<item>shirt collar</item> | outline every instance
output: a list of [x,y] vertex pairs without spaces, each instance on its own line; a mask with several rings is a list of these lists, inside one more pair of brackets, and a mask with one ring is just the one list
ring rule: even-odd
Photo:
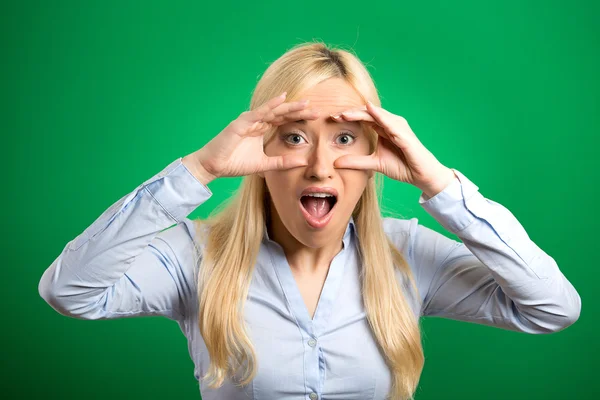
[[[353,216],[351,216],[345,232],[343,238],[343,248],[346,249],[350,245],[350,241],[353,234],[356,234],[356,230],[355,223]],[[264,234],[263,238],[268,242],[271,242],[276,243],[269,237],[268,233],[268,230],[266,224],[264,224]]]

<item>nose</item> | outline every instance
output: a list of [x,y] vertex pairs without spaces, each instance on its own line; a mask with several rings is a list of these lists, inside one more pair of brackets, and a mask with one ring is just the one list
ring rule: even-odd
[[325,180],[333,178],[334,172],[334,168],[333,163],[336,156],[335,152],[328,148],[326,141],[322,141],[308,150],[307,159],[308,164],[305,170],[305,177],[310,180]]

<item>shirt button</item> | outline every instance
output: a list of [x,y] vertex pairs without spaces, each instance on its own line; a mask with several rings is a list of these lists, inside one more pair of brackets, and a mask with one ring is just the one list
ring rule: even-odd
[[316,400],[318,398],[317,394],[313,392],[314,393],[310,393],[309,398],[312,400]]
[[316,344],[317,343],[315,339],[310,339],[308,342],[309,346],[314,347]]

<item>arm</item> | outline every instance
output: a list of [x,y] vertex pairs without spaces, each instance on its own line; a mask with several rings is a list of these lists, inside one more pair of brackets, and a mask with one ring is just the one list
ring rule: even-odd
[[538,247],[528,236],[525,230],[511,212],[501,205],[483,197],[478,191],[478,187],[457,170],[453,170],[457,177],[443,190],[429,199],[423,193],[418,202],[445,228],[460,237],[462,244],[417,223],[416,219],[411,219],[409,251],[424,282],[422,287],[427,288],[422,308],[422,315],[448,318],[529,333],[542,333],[555,332],[566,328],[578,319],[581,307],[581,300],[576,290],[559,269],[555,260]]
[[50,306],[63,315],[81,319],[102,319],[139,316],[160,315],[172,319],[181,319],[186,312],[185,305],[195,289],[195,267],[200,255],[193,239],[195,235],[193,222],[186,218],[196,208],[212,196],[211,192],[188,168],[179,158],[112,205],[91,225],[73,240],[69,242],[58,257],[43,274],[38,287],[40,295]]

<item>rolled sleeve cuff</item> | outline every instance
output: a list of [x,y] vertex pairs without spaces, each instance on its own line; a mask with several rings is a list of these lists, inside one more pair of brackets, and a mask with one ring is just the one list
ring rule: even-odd
[[458,170],[452,168],[456,176],[454,180],[443,190],[432,197],[427,199],[425,194],[421,193],[418,201],[421,206],[441,224],[444,228],[453,233],[456,234],[464,229],[474,222],[476,218],[467,207],[467,202],[485,201],[485,199],[479,191],[479,188]]
[[182,162],[182,156],[168,165],[161,171],[157,174],[142,184],[153,197],[178,224],[183,220],[201,204],[211,197],[212,193],[209,188],[200,182],[186,167]]

